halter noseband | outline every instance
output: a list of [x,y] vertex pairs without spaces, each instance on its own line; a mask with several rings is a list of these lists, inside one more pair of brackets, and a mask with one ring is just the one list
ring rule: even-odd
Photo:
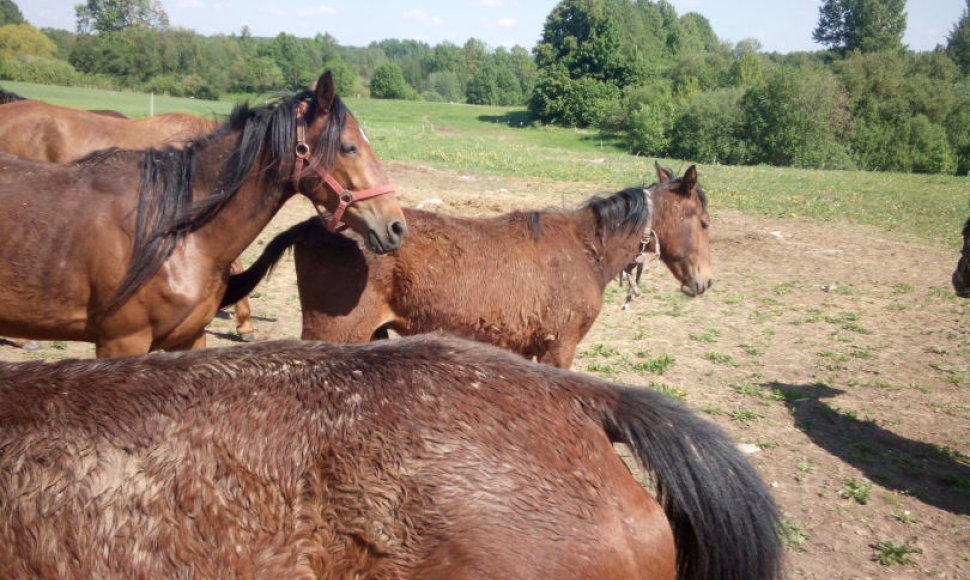
[[356,192],[343,187],[319,164],[311,164],[311,149],[305,140],[306,124],[304,116],[308,107],[307,102],[301,102],[296,106],[297,132],[295,150],[295,160],[291,179],[294,185],[295,189],[299,190],[299,182],[305,164],[309,164],[316,173],[333,191],[339,200],[338,205],[327,225],[328,231],[333,232],[341,231],[348,226],[341,224],[342,217],[348,207],[354,202],[394,192],[394,187],[387,185]]

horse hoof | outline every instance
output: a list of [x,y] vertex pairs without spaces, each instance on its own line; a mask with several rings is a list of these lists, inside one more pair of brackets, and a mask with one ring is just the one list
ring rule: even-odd
[[254,342],[259,341],[254,331],[250,333],[244,333],[239,335],[242,342]]
[[21,346],[22,350],[30,352],[40,350],[44,347],[39,341],[29,340],[24,342]]

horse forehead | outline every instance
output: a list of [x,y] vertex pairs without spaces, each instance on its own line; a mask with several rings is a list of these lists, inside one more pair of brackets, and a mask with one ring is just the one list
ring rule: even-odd
[[365,131],[364,130],[359,124],[357,127],[360,136],[363,140],[363,141],[369,145],[370,145],[370,142]]

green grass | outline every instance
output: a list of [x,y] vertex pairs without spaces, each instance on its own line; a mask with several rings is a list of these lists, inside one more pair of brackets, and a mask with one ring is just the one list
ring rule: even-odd
[[[577,182],[577,201],[597,191],[609,191],[654,180],[653,157],[636,157],[620,149],[616,142],[589,130],[523,126],[525,114],[516,108],[346,98],[347,102],[368,133],[381,160],[413,160],[447,170]],[[967,213],[967,179],[950,176],[807,170],[761,166],[737,167],[719,165],[698,167],[713,209],[726,208],[783,218],[806,218],[816,221],[871,225],[954,249],[959,246],[959,231]],[[3,81],[2,87],[28,97],[79,108],[115,109],[134,117],[146,116],[153,101],[154,112],[183,111],[200,115],[226,114],[233,103],[193,100],[125,92],[51,86]],[[686,161],[659,159],[680,174],[688,165]]]

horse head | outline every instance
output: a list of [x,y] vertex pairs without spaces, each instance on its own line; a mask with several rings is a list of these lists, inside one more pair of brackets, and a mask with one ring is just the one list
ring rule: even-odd
[[708,212],[706,196],[698,181],[697,168],[692,165],[681,178],[674,178],[671,172],[656,163],[658,183],[651,188],[655,209],[653,227],[660,246],[660,257],[681,284],[682,291],[691,296],[697,296],[706,291],[713,283],[709,242],[710,216]]
[[361,127],[336,94],[332,75],[327,71],[317,81],[311,98],[296,105],[297,137],[293,175],[294,187],[308,197],[319,208],[324,208],[330,212],[329,228],[333,231],[343,222],[363,237],[369,249],[377,253],[385,253],[399,248],[406,232],[405,218],[382,167]]

